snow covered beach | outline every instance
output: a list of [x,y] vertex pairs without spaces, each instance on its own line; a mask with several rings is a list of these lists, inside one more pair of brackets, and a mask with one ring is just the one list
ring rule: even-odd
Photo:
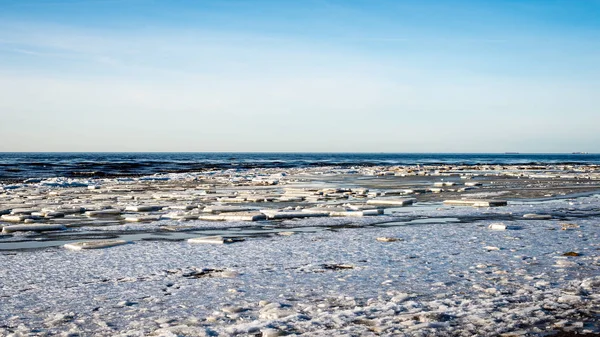
[[[351,335],[445,336],[548,335],[562,330],[583,333],[599,332],[600,288],[600,207],[598,170],[594,166],[558,167],[432,167],[395,167],[221,170],[194,174],[173,174],[130,179],[49,179],[2,186],[3,235],[0,241],[0,335],[208,336]],[[120,239],[130,243],[109,248],[74,251],[63,248],[63,244]],[[507,206],[489,207],[453,206],[443,200],[491,200],[508,199]],[[218,235],[224,238],[244,238],[228,244],[193,244],[186,239]],[[44,231],[10,231],[11,226],[63,224],[64,229]],[[221,221],[202,220],[208,215],[221,216]]]

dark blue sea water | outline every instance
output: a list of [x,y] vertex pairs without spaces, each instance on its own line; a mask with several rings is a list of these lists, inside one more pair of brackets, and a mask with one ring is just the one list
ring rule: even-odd
[[99,177],[132,176],[171,172],[188,172],[215,169],[273,167],[282,167],[341,166],[346,167],[376,165],[458,164],[472,165],[481,164],[559,164],[563,163],[580,164],[600,164],[600,154],[468,154],[446,153],[442,154],[426,153],[253,153],[0,153],[0,180],[55,177]]

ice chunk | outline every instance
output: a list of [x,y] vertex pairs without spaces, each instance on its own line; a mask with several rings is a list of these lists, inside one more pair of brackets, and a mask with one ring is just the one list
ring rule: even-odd
[[198,219],[198,214],[185,213],[181,212],[172,212],[165,214],[161,215],[162,220],[163,219],[184,220],[193,220]]
[[4,226],[2,230],[3,233],[8,233],[26,231],[45,231],[60,230],[64,230],[67,228],[61,224],[24,224],[22,225],[16,225]]
[[147,205],[139,205],[137,206],[126,206],[125,210],[127,211],[140,212],[146,212],[157,211],[163,208],[161,207],[163,206]]
[[86,211],[85,214],[86,216],[91,217],[113,216],[121,215],[121,211],[118,209],[102,209],[104,210],[90,211]]
[[507,226],[505,224],[501,223],[493,223],[488,226],[489,229],[493,230],[497,230],[502,231],[507,229]]
[[383,209],[375,209],[375,210],[353,211],[334,211],[329,213],[330,216],[339,217],[357,217],[370,216],[374,216],[383,214]]
[[210,213],[214,213],[233,212],[241,212],[250,211],[253,209],[252,208],[240,206],[208,206],[203,209],[203,212]]
[[412,205],[416,200],[417,199],[411,198],[398,198],[400,199],[393,198],[395,199],[389,198],[382,198],[380,199],[372,199],[367,201],[367,204],[372,205],[382,205],[399,206],[403,206]]
[[160,220],[161,216],[159,215],[149,215],[145,216],[127,216],[123,219],[126,221],[129,222],[144,222],[155,221]]
[[375,240],[382,242],[390,242],[403,241],[402,239],[393,237],[379,237]]
[[212,236],[207,236],[203,237],[191,238],[187,240],[190,243],[196,243],[217,244],[227,244],[237,242],[245,241],[245,239],[244,238],[234,237]]
[[30,216],[26,215],[14,215],[4,214],[6,215],[1,215],[0,218],[2,221],[11,222],[21,222],[25,220],[30,218]]
[[201,215],[197,218],[201,220],[220,221],[259,221],[267,219],[266,215],[261,213],[255,212],[230,212],[226,213]]
[[195,205],[171,205],[167,207],[169,208],[167,209],[182,210],[191,210],[198,207]]
[[90,241],[80,242],[65,244],[64,248],[72,250],[79,250],[96,249],[107,248],[127,244],[128,242],[124,240],[100,240],[96,241]]
[[457,200],[444,200],[444,205],[463,206],[485,207],[489,207],[506,206],[508,201],[502,200],[479,199],[461,199]]
[[55,208],[50,207],[46,207],[42,208],[42,212],[59,212],[65,214],[73,214],[82,213],[86,210],[84,208],[79,206],[66,205],[62,205]]
[[328,213],[318,212],[306,212],[302,211],[298,212],[294,211],[289,211],[267,210],[261,210],[262,213],[266,215],[268,219],[287,219],[296,218],[319,217],[325,217],[330,215]]
[[38,212],[42,210],[35,208],[15,208],[11,210],[10,214],[15,215],[30,215],[34,212]]
[[434,186],[438,187],[451,186],[453,186],[457,184],[454,182],[436,182],[435,181]]
[[246,198],[240,197],[223,197],[222,198],[218,198],[216,199],[220,202],[227,203],[244,203],[246,202]]
[[551,215],[533,214],[525,214],[524,213],[523,218],[540,220],[544,220],[551,219],[552,217]]

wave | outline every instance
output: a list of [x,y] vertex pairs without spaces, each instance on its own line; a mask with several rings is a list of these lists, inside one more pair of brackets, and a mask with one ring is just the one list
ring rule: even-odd
[[55,177],[83,177],[92,178],[149,175],[157,173],[177,173],[212,170],[235,169],[314,167],[329,166],[348,168],[352,167],[410,165],[462,165],[466,166],[489,165],[513,165],[526,166],[563,165],[600,165],[600,155],[596,154],[437,154],[335,153],[0,153],[0,180]]

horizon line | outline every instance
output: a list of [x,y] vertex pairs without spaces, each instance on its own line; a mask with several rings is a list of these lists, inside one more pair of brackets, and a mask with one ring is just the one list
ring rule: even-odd
[[562,154],[579,155],[599,155],[600,152],[581,152],[577,151],[569,152],[513,152],[509,151],[503,152],[390,152],[384,151],[380,152],[372,151],[359,151],[355,152],[351,151],[0,151],[0,154],[33,153],[61,153],[65,154],[70,153],[76,154],[95,153],[109,153],[113,154],[120,153],[145,153],[170,153],[193,154],[220,153],[254,154],[492,154],[515,155],[544,155],[553,154],[558,155]]

